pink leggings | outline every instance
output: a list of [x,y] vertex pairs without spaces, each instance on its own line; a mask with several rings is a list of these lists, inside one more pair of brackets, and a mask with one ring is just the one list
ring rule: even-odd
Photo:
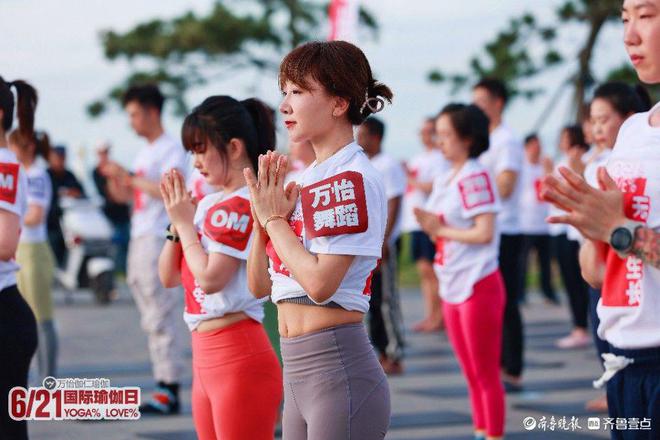
[[262,325],[250,318],[220,329],[201,333],[196,331],[192,331],[193,371],[192,399],[193,419],[199,440],[234,439],[273,440],[283,389],[281,368]]
[[463,372],[467,380],[475,430],[486,431],[487,436],[502,436],[504,432],[505,408],[505,397],[500,375],[500,364],[503,316],[505,301],[505,293],[501,273],[497,270],[475,284],[472,296],[462,303],[454,304],[443,301],[443,309],[448,336]]

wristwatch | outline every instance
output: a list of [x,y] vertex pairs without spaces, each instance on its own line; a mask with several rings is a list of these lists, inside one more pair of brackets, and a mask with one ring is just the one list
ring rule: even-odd
[[632,221],[626,221],[624,224],[614,229],[611,234],[609,241],[610,245],[621,258],[626,258],[629,254],[633,247],[636,229],[644,225],[643,223]]
[[169,224],[166,229],[166,239],[172,241],[176,243],[181,241],[179,236],[172,233],[171,230],[171,224]]

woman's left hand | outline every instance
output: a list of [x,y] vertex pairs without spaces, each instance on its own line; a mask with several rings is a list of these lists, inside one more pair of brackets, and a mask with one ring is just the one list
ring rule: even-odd
[[166,210],[172,224],[176,229],[181,230],[180,226],[193,223],[196,208],[190,195],[186,190],[184,177],[176,170],[172,170],[163,176],[160,184],[160,188]]
[[299,189],[294,182],[290,182],[285,189],[284,184],[288,162],[287,157],[271,151],[259,157],[258,170],[258,177],[254,175],[252,169],[244,168],[244,174],[250,193],[252,206],[258,222],[263,226],[269,217],[276,216],[281,216],[288,219],[292,213],[299,195]]
[[415,208],[414,211],[415,216],[421,227],[424,232],[425,232],[433,239],[437,238],[444,224],[438,215],[424,210],[420,208]]

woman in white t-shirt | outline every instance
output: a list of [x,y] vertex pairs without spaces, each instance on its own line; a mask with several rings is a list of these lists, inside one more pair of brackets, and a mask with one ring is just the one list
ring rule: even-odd
[[505,408],[504,388],[500,376],[500,363],[504,310],[506,298],[503,280],[498,268],[499,236],[495,219],[500,207],[494,180],[488,170],[476,160],[489,146],[489,118],[475,105],[449,104],[440,113],[436,121],[436,132],[441,150],[451,165],[451,170],[434,180],[434,187],[424,210],[418,208],[415,212],[422,229],[437,242],[434,266],[440,283],[440,290],[447,333],[468,383],[475,434],[475,438],[500,439],[504,434]]
[[25,215],[18,248],[16,255],[16,259],[21,268],[18,274],[18,287],[35,314],[38,325],[39,341],[37,354],[40,377],[56,376],[57,352],[57,337],[54,321],[54,306],[52,294],[52,286],[55,268],[55,259],[48,241],[47,218],[52,198],[52,184],[44,163],[39,158],[47,159],[50,147],[46,136],[27,135],[18,130],[13,130],[8,138],[10,148],[15,154],[26,172],[28,183],[27,191],[28,209]]
[[[19,125],[18,130],[33,136],[34,113],[37,102],[37,95],[33,87],[23,81],[6,82],[0,76],[0,360],[0,438],[23,440],[28,438],[26,420],[18,421],[10,418],[8,397],[12,387],[27,387],[28,372],[31,360],[37,346],[37,330],[34,314],[18,290],[16,274],[20,267],[15,260],[22,224],[27,208],[27,178],[14,153],[7,148],[6,134],[12,128],[14,109],[18,106]],[[17,101],[12,92],[12,88],[16,89]]]
[[389,426],[390,402],[387,380],[367,336],[363,318],[369,307],[371,275],[381,254],[385,230],[386,198],[382,180],[362,149],[354,140],[353,127],[384,106],[384,100],[391,101],[392,93],[388,87],[374,79],[367,59],[359,48],[345,41],[308,42],[291,51],[280,65],[279,80],[284,99],[279,107],[292,142],[311,141],[317,159],[297,180],[284,187],[287,159],[275,152],[261,157],[257,176],[248,168],[245,173],[256,219],[253,243],[248,262],[248,280],[252,291],[258,298],[269,295],[278,308],[285,390],[282,437],[289,440],[383,439]]
[[281,371],[277,358],[261,323],[264,317],[262,302],[254,298],[247,286],[246,265],[254,222],[242,170],[246,167],[256,169],[258,156],[274,148],[275,136],[270,110],[258,99],[250,99],[240,102],[228,96],[213,96],[206,99],[185,118],[182,131],[182,141],[186,150],[194,153],[194,166],[212,187],[223,187],[222,191],[207,195],[195,205],[186,189],[184,177],[174,169],[163,177],[161,191],[170,222],[168,238],[159,258],[159,277],[166,288],[183,285],[185,293],[185,307],[184,318],[192,334],[193,370],[192,403],[195,428],[200,439],[272,439],[282,397]]
[[[564,180],[546,178],[544,196],[569,210],[566,215],[548,218],[550,222],[572,224],[586,238],[597,243],[607,243],[605,262],[594,253],[587,259],[583,248],[581,255],[585,277],[593,287],[602,287],[598,310],[600,321],[598,335],[610,344],[610,352],[603,355],[606,371],[602,378],[595,382],[596,387],[607,384],[608,412],[611,419],[637,420],[646,430],[621,430],[612,432],[613,439],[660,439],[660,351],[660,303],[658,294],[660,286],[660,102],[649,111],[633,115],[624,122],[619,131],[615,145],[606,166],[597,170],[598,189],[591,187],[583,179],[566,169],[561,170]],[[660,0],[624,0],[622,11],[625,46],[640,80],[649,84],[660,84]]]

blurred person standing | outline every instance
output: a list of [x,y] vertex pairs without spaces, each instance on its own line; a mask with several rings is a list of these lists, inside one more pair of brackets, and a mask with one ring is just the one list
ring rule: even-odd
[[185,151],[178,141],[163,130],[161,115],[165,98],[156,85],[139,85],[130,87],[126,92],[123,99],[124,108],[130,119],[131,126],[137,135],[146,139],[148,144],[137,153],[130,173],[115,163],[105,168],[106,176],[111,177],[109,189],[116,192],[118,200],[128,200],[132,195],[133,207],[127,265],[127,281],[141,315],[141,324],[148,336],[149,349],[153,372],[157,387],[150,399],[145,399],[140,408],[141,413],[167,415],[180,413],[179,389],[183,364],[183,345],[182,336],[176,329],[183,293],[180,287],[165,289],[158,276],[158,258],[164,242],[168,223],[168,219],[160,191],[160,181],[163,174],[175,169],[184,176],[187,162]]
[[442,311],[438,289],[438,281],[433,268],[433,264],[435,252],[435,244],[421,228],[414,214],[414,209],[423,207],[433,188],[433,181],[435,177],[447,171],[449,167],[448,162],[437,148],[435,144],[435,118],[426,118],[421,126],[419,134],[425,150],[416,155],[407,163],[408,185],[403,199],[402,216],[402,232],[410,234],[411,255],[420,278],[420,288],[425,306],[425,317],[413,326],[413,330],[417,332],[435,332],[443,327]]
[[473,102],[489,117],[490,147],[479,158],[479,162],[487,168],[493,176],[501,202],[501,210],[497,217],[498,225],[501,236],[499,255],[499,265],[506,289],[506,300],[502,344],[502,363],[504,384],[511,389],[517,389],[521,386],[524,364],[524,345],[523,324],[519,308],[520,288],[520,274],[522,270],[522,258],[523,238],[520,227],[519,216],[522,187],[520,176],[524,159],[523,145],[517,136],[503,119],[503,112],[510,96],[506,86],[500,79],[484,78],[473,87]]
[[25,170],[27,177],[27,199],[28,207],[23,221],[18,248],[16,252],[16,260],[21,268],[18,274],[18,286],[19,290],[33,310],[38,326],[38,363],[39,375],[41,379],[47,376],[56,376],[56,369],[58,346],[54,317],[54,307],[52,293],[52,288],[55,266],[55,259],[48,242],[47,217],[52,198],[52,185],[44,163],[38,159],[40,155],[44,160],[48,157],[50,145],[44,137],[37,137],[32,133],[27,134],[19,130],[13,130],[8,137],[9,146]]
[[542,154],[542,148],[538,135],[534,133],[527,136],[525,140],[525,159],[521,173],[522,190],[520,212],[520,225],[523,236],[523,247],[522,251],[523,267],[521,274],[520,302],[524,302],[526,297],[526,281],[528,273],[529,256],[531,249],[535,250],[537,258],[541,284],[541,292],[546,300],[553,304],[560,304],[552,281],[552,273],[551,268],[552,256],[551,237],[549,233],[549,226],[546,222],[549,210],[549,203],[541,199],[540,194],[542,180],[545,175]]
[[370,336],[380,356],[380,360],[386,374],[399,374],[403,372],[402,362],[404,341],[403,334],[403,321],[397,282],[397,265],[401,217],[401,203],[406,187],[406,177],[404,168],[398,161],[382,151],[382,143],[385,132],[385,123],[374,117],[368,117],[357,129],[357,142],[364,150],[374,167],[382,176],[388,201],[387,220],[382,252],[382,258],[373,275],[372,282],[372,293],[369,311],[369,320]]
[[113,242],[116,247],[115,263],[116,271],[125,274],[128,249],[128,245],[130,237],[130,206],[128,203],[115,199],[108,187],[108,179],[105,174],[104,169],[110,165],[110,155],[111,145],[107,142],[100,142],[96,148],[98,160],[97,164],[92,173],[93,180],[98,193],[104,199],[103,212],[112,224],[114,229]]
[[[49,241],[59,267],[63,267],[66,261],[66,248],[60,222],[63,214],[60,204],[61,197],[80,198],[85,196],[85,192],[82,185],[73,173],[66,167],[67,151],[66,147],[62,145],[58,145],[51,148],[47,159],[49,164],[48,171],[53,188],[50,209],[48,213],[48,233]],[[43,141],[49,143],[49,139],[46,133],[42,133]]]

